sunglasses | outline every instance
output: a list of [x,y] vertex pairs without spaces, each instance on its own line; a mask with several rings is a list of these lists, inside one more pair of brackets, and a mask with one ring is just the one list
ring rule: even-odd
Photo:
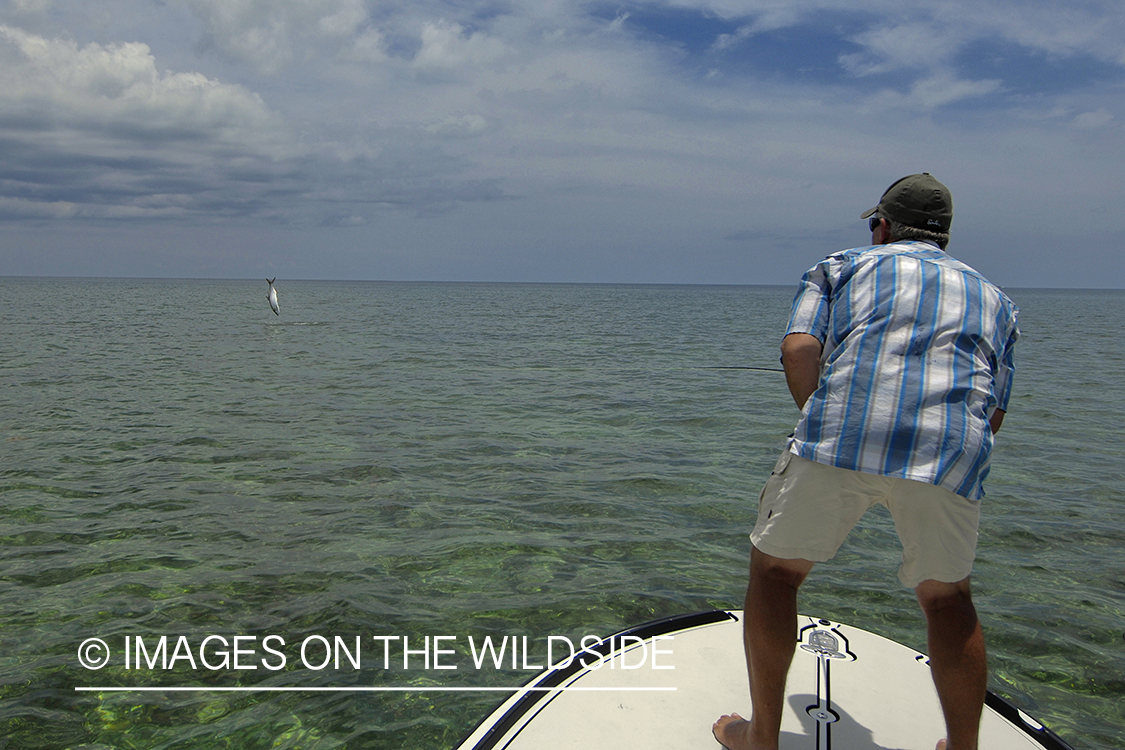
[[869,219],[869,230],[873,233],[880,224],[881,218],[877,216],[874,216]]

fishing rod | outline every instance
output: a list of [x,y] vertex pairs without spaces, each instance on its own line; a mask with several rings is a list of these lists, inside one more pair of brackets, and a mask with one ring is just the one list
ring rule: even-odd
[[784,369],[750,366],[710,366],[708,367],[698,367],[694,369],[738,370],[749,370],[775,372],[785,373]]

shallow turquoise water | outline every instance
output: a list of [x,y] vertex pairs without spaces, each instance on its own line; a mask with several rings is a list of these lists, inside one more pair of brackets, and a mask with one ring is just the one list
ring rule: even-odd
[[[518,670],[382,669],[381,654],[364,650],[364,670],[304,668],[292,647],[311,635],[529,635],[609,633],[648,619],[741,602],[754,499],[797,415],[780,373],[723,367],[775,367],[790,288],[278,282],[281,317],[268,310],[265,282],[126,280],[0,279],[0,634],[0,732],[18,748],[432,748],[453,746],[501,696],[485,693],[75,693],[75,686],[208,685],[509,685],[528,676]],[[1016,386],[988,482],[974,587],[990,646],[993,687],[1081,748],[1125,747],[1125,568],[1121,561],[1125,480],[1119,436],[1125,417],[1124,363],[1113,324],[1125,315],[1125,293],[1014,290],[1023,329]],[[836,562],[818,569],[804,591],[801,609],[869,628],[924,651],[923,624],[912,597],[895,579],[897,548],[889,518],[874,513],[852,536]],[[124,669],[124,638],[184,637],[194,644],[211,635],[284,636],[290,657],[285,669],[243,669]],[[81,668],[76,655],[80,643],[101,637],[116,655],[98,672]]]

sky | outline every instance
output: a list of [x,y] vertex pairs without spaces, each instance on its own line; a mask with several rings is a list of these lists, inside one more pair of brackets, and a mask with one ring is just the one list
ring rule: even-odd
[[645,2],[549,0],[0,0],[0,275],[555,282],[789,284],[828,253],[871,241],[860,217],[899,176],[928,170],[949,187],[956,205],[949,252],[1004,287],[1125,288],[1125,136],[1125,4],[1117,0],[656,0]]

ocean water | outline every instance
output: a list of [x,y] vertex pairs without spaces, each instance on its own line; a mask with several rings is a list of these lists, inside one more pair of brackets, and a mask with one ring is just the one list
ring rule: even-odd
[[[427,670],[417,653],[410,669],[371,646],[373,636],[400,636],[420,650],[426,636],[453,635],[454,663],[465,664],[464,637],[607,634],[657,617],[741,604],[756,495],[797,415],[777,367],[777,346],[793,289],[768,287],[433,284],[278,281],[281,316],[268,310],[265,282],[4,278],[0,288],[0,748],[450,748],[504,695],[454,691],[314,692],[310,687],[473,687],[514,685],[532,675],[520,668]],[[1125,748],[1125,450],[1125,363],[1116,326],[1125,316],[1125,291],[1013,290],[1023,330],[1015,389],[988,480],[974,588],[990,648],[991,688],[1036,716],[1077,748]],[[911,594],[895,578],[898,550],[889,516],[872,512],[833,562],[817,568],[802,593],[801,610],[864,627],[925,651],[924,624]],[[266,686],[303,688],[292,692],[112,692],[104,687]],[[350,644],[363,637],[362,670],[344,661],[319,668],[324,642]],[[126,640],[145,643],[144,662],[125,665]],[[89,638],[104,640],[109,663],[94,671],[79,661],[103,656]],[[173,660],[167,670],[155,657],[161,635]],[[312,642],[308,666],[296,656],[303,642]],[[265,651],[267,634],[287,662]]]

